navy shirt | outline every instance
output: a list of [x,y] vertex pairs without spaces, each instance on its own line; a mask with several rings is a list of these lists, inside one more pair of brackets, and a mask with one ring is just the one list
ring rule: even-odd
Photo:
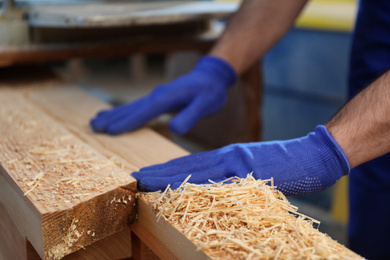
[[[386,247],[390,246],[390,154],[388,154],[357,167],[351,171],[350,178],[349,192],[350,198],[350,218],[348,230],[350,248],[365,257],[371,259],[390,259],[390,250]],[[361,0],[353,38],[353,43],[351,57],[349,84],[349,96],[351,98],[361,90],[371,83],[381,75],[390,69],[390,0]]]

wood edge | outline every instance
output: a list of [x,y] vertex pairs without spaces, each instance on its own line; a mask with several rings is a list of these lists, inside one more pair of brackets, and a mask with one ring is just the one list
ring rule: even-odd
[[44,253],[41,220],[42,216],[38,210],[28,198],[17,184],[7,173],[4,168],[0,164],[0,185],[3,186],[0,190],[0,203],[2,203],[10,217],[14,220],[15,225],[22,236],[29,240],[41,258],[44,258]]
[[136,220],[136,203],[135,194],[133,191],[136,184],[133,182],[127,188],[118,187],[112,190],[92,198],[79,204],[68,210],[52,213],[47,213],[42,216],[45,258],[49,259],[66,256],[76,251],[124,230],[130,226]]
[[164,260],[179,259],[187,259],[191,260],[206,259],[211,259],[203,252],[198,250],[196,245],[194,244],[172,225],[161,217],[157,223],[157,218],[150,205],[148,205],[143,199],[137,199],[138,203],[138,217],[136,222],[131,227],[131,231],[140,238],[140,240],[144,243],[159,257]]

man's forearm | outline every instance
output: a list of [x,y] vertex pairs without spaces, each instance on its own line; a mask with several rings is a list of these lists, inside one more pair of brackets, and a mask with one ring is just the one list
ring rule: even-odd
[[263,55],[290,29],[298,15],[307,1],[308,0],[296,0],[292,1],[280,0],[244,0],[239,10],[232,19],[221,38],[209,54],[221,57],[232,65],[239,75],[247,69]]
[[390,72],[387,72],[356,96],[338,113],[334,116],[326,126],[329,131],[339,144],[344,151],[349,161],[351,168],[355,167],[370,160],[390,152]]

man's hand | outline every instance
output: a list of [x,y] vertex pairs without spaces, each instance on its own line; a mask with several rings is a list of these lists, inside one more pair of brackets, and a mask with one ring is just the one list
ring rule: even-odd
[[221,181],[233,176],[245,177],[249,173],[253,172],[253,176],[258,179],[265,179],[274,178],[274,182],[278,189],[288,196],[303,195],[326,189],[332,185],[344,175],[349,173],[350,169],[348,161],[343,151],[324,126],[318,126],[315,131],[304,137],[290,140],[229,145],[220,149],[191,155],[173,160],[163,164],[143,168],[138,172],[132,174],[138,181],[139,190],[147,191],[164,190],[169,183],[176,189],[190,173],[189,183],[207,183],[211,180],[217,182]]
[[189,130],[202,118],[216,112],[221,109],[225,102],[227,97],[227,88],[235,82],[236,78],[236,74],[232,67],[225,61],[217,57],[210,56],[206,56],[201,59],[190,73],[175,80],[167,84],[158,86],[148,95],[132,103],[120,106],[108,111],[103,111],[97,114],[97,116],[91,120],[90,125],[95,132],[106,132],[112,135],[120,134],[125,132],[134,130],[142,126],[149,121],[164,113],[181,111],[176,117],[171,120],[169,126],[172,131],[181,134],[185,133]]

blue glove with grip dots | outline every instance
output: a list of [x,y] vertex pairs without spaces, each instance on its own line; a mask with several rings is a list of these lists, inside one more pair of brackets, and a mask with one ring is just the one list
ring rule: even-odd
[[171,120],[169,126],[172,131],[179,134],[187,133],[201,118],[215,113],[220,110],[225,103],[227,98],[227,88],[236,81],[236,74],[233,68],[226,62],[220,58],[211,56],[205,56],[198,61],[194,69],[189,73],[169,83],[158,86],[148,95],[131,103],[116,107],[111,110],[103,111],[99,113],[91,120],[90,125],[95,132],[106,132],[111,135],[115,135],[134,130],[142,126],[146,123],[162,114],[170,112],[180,111],[180,113]]
[[218,182],[234,176],[245,178],[247,174],[253,172],[253,177],[257,179],[268,179],[272,177],[277,188],[287,196],[296,196],[305,195],[326,189],[334,184],[344,175],[350,173],[350,168],[348,160],[342,149],[324,126],[319,125],[315,131],[303,137],[284,141],[275,141],[238,144],[234,144],[215,150],[189,155],[181,158],[175,159],[163,164],[146,167],[132,174],[137,180],[139,189],[143,191],[149,191],[164,190],[170,183],[173,189],[178,188],[188,175],[192,175],[188,182],[198,184],[207,183],[211,180]]

